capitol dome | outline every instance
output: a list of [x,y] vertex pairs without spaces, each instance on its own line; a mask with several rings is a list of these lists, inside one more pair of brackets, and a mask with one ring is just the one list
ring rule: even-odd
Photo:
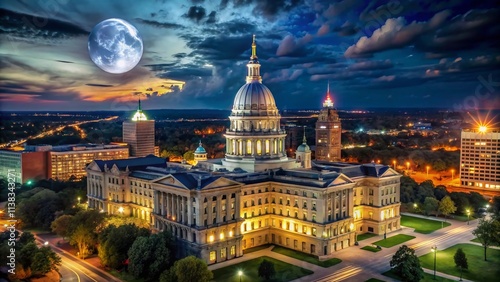
[[201,140],[199,143],[199,147],[196,149],[194,153],[197,154],[206,154],[206,151],[202,145]]
[[264,111],[277,111],[277,109],[274,98],[270,90],[266,86],[261,83],[257,81],[253,81],[242,86],[237,93],[234,100],[233,106],[233,110],[241,110]]

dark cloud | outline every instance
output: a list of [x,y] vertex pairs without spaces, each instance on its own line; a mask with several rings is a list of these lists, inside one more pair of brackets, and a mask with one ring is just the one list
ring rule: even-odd
[[382,61],[381,60],[377,61],[362,61],[349,65],[348,69],[353,70],[367,70],[386,69],[393,68],[393,64],[392,64],[391,60],[387,59]]
[[185,58],[187,55],[186,53],[176,53],[178,54],[174,54],[173,57],[179,59]]
[[216,11],[212,11],[208,16],[208,18],[206,22],[207,24],[211,24],[216,23],[217,19],[216,18]]
[[359,57],[374,54],[372,53],[403,47],[415,42],[419,37],[440,27],[450,15],[450,11],[443,11],[436,14],[427,22],[413,22],[409,24],[406,24],[406,20],[402,17],[388,19],[383,26],[373,32],[373,34],[369,38],[365,36],[361,37],[356,44],[352,45],[346,50],[345,55],[347,57]]
[[175,23],[167,22],[160,22],[152,20],[147,20],[139,18],[136,18],[135,20],[141,23],[157,27],[162,28],[176,29],[183,28],[183,26],[179,24]]
[[245,50],[249,50],[251,46],[251,39],[248,35],[240,36],[230,36],[222,35],[220,36],[213,36],[202,39],[194,37],[187,42],[188,47],[194,50],[190,55],[198,55],[209,61],[225,60],[229,59],[234,60],[239,58],[242,59],[241,55]]
[[351,36],[356,34],[359,30],[360,29],[353,24],[349,22],[345,22],[342,26],[337,27],[333,29],[333,31],[338,33],[338,35],[343,36]]
[[35,15],[31,15],[0,8],[0,27],[1,33],[5,33],[15,37],[19,37],[32,39],[36,38],[51,39],[63,39],[78,36],[88,36],[89,32],[82,28],[72,23],[62,21],[45,17],[39,17]]
[[477,48],[478,44],[483,44],[487,47],[494,49],[500,47],[500,9],[496,9],[480,10],[471,10],[464,14],[455,17],[444,26],[438,30],[434,34],[430,34],[421,38],[416,44],[417,48],[425,51],[440,52],[445,52]]
[[55,60],[55,61],[63,63],[71,64],[75,62],[73,62],[64,60]]
[[[177,63],[165,63],[161,64],[152,64],[144,65],[144,66],[149,68],[153,71],[160,71],[169,70],[177,66]],[[184,52],[183,54],[185,54]]]
[[191,6],[185,16],[190,19],[194,21],[198,22],[203,19],[206,15],[206,9],[200,6]]
[[323,16],[329,19],[336,17],[345,13],[353,8],[363,2],[362,0],[343,0],[330,4],[328,7],[323,13]]
[[88,83],[84,85],[95,87],[113,87],[113,85],[107,84],[100,84]]

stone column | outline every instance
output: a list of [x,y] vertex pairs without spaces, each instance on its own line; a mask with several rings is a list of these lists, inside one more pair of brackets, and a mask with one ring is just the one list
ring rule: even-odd
[[155,190],[154,193],[154,205],[153,212],[157,214],[158,214],[159,208],[159,203],[158,205],[159,201],[159,192]]
[[187,204],[187,213],[188,221],[187,219],[188,226],[191,226],[193,223],[192,219],[193,215],[192,216],[193,203],[191,197],[188,197]]

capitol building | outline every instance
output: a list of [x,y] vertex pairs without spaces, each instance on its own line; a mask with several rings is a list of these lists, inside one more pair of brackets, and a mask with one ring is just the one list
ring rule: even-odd
[[138,217],[148,221],[155,232],[170,231],[178,240],[178,246],[183,255],[193,254],[212,264],[243,256],[243,250],[265,244],[274,244],[324,258],[334,256],[336,251],[353,246],[357,235],[364,233],[384,234],[400,229],[400,175],[390,167],[374,163],[362,164],[340,162],[340,121],[331,101],[324,103],[316,129],[316,139],[321,138],[319,159],[311,160],[311,150],[305,139],[297,148],[295,158],[286,157],[285,146],[286,133],[280,126],[280,115],[272,92],[262,83],[254,36],[251,56],[247,66],[246,82],[236,94],[231,112],[229,127],[225,133],[226,143],[226,153],[224,159],[206,159],[206,153],[201,143],[197,150],[197,166],[190,168],[182,164],[168,163],[163,159],[151,155],[143,157],[117,160],[96,160],[87,166],[87,180],[89,207],[110,214]]

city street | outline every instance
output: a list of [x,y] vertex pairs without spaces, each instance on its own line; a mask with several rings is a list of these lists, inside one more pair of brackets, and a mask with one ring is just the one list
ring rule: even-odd
[[[388,234],[388,237],[400,234],[407,234],[417,237],[409,241],[390,248],[383,248],[382,251],[375,253],[360,249],[379,240],[383,239],[383,236],[376,236],[359,242],[359,246],[353,246],[337,252],[334,257],[342,259],[341,263],[331,267],[325,268],[270,251],[271,247],[267,249],[247,254],[240,258],[226,262],[224,262],[209,266],[209,269],[213,270],[233,264],[263,256],[268,256],[301,267],[314,271],[314,274],[303,277],[292,281],[295,282],[305,282],[316,281],[320,282],[341,281],[365,281],[371,278],[375,278],[386,281],[397,281],[381,274],[391,269],[389,263],[394,254],[401,245],[405,244],[416,250],[417,257],[423,255],[431,251],[431,247],[437,246],[438,251],[445,249],[459,243],[469,243],[474,238],[471,232],[477,225],[477,220],[472,220],[468,226],[466,222],[452,220],[447,220],[452,224],[444,229],[438,230],[430,234],[422,234],[413,232],[413,229],[403,227],[402,229]],[[445,276],[438,273],[437,275]]]

